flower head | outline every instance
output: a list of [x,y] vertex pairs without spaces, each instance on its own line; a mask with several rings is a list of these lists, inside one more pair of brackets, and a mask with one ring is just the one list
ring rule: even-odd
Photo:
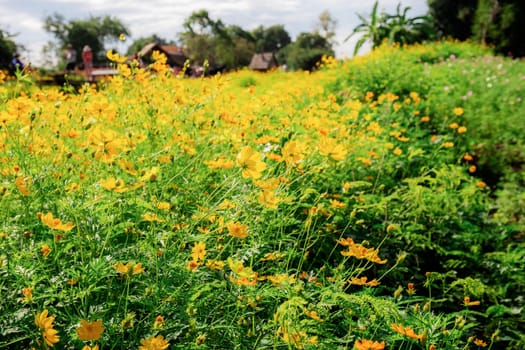
[[104,329],[102,325],[102,320],[98,320],[93,322],[89,322],[83,319],[80,322],[81,326],[77,328],[77,334],[79,339],[84,341],[95,340],[100,339],[102,332],[103,334]]
[[262,172],[266,169],[266,164],[262,161],[259,153],[254,151],[250,146],[246,146],[239,152],[236,158],[237,165],[242,169],[242,176],[245,178],[252,178],[256,179],[262,177]]
[[144,339],[143,339],[139,342],[143,345],[139,346],[139,350],[163,350],[168,348],[169,346],[169,342],[161,335],[159,335],[155,337],[152,336],[148,338]]
[[233,236],[237,238],[245,238],[249,235],[247,231],[248,226],[246,225],[241,224],[238,222],[231,222],[227,224],[228,232]]
[[381,342],[364,339],[360,340],[356,340],[354,344],[354,348],[357,350],[383,350],[385,346],[384,340],[383,342]]

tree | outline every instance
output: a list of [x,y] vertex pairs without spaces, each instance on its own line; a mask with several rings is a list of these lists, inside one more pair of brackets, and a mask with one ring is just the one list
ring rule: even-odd
[[291,38],[289,34],[286,30],[283,25],[275,25],[265,28],[261,25],[252,31],[252,35],[255,42],[255,46],[256,52],[260,53],[265,52],[272,52],[277,53],[291,43]]
[[313,70],[321,59],[323,55],[333,56],[334,54],[331,43],[317,32],[309,33],[304,32],[299,34],[294,42],[287,46],[284,50],[284,55],[286,59],[286,63],[290,69],[295,70],[299,69],[306,70]]
[[328,10],[324,10],[319,17],[319,23],[318,21],[316,32],[323,37],[329,42],[333,45],[335,42],[334,38],[335,36],[335,30],[337,26],[337,21],[334,19],[332,17]]
[[134,40],[128,48],[127,51],[127,55],[130,56],[139,52],[142,48],[148,44],[155,42],[161,45],[166,45],[173,44],[173,42],[167,40],[160,37],[155,34],[152,35],[147,37],[142,37]]
[[[73,20],[67,21],[61,14],[55,13],[44,20],[44,29],[48,32],[54,35],[58,42],[57,49],[57,54],[61,59],[62,51],[70,42],[77,52],[81,52],[84,45],[89,45],[93,52],[95,62],[105,60],[106,45],[118,41],[120,34],[129,35],[129,31],[118,18],[108,16],[100,17],[90,17],[86,20]],[[78,59],[80,59],[80,55],[77,55]]]
[[428,0],[429,13],[432,18],[435,30],[440,32],[443,36],[455,38],[461,40],[473,39],[479,42],[493,45],[496,52],[517,57],[525,57],[525,27],[520,21],[525,15],[525,1],[521,0]]
[[11,68],[10,66],[13,55],[17,50],[17,45],[12,39],[14,35],[0,29],[0,70],[8,70]]

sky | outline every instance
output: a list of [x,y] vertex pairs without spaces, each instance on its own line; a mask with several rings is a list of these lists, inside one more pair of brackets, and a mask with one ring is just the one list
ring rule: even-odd
[[[220,20],[226,25],[238,25],[246,30],[252,30],[261,25],[265,27],[282,23],[294,41],[297,35],[302,32],[311,32],[316,26],[320,14],[326,9],[337,22],[335,30],[337,43],[334,47],[337,58],[352,57],[354,45],[359,37],[355,36],[345,42],[345,39],[360,22],[357,13],[368,18],[374,4],[373,0],[193,0],[0,0],[0,29],[16,35],[13,39],[17,44],[23,45],[26,50],[20,50],[23,60],[38,66],[43,64],[44,60],[41,53],[43,45],[55,39],[42,28],[46,17],[55,13],[63,15],[67,21],[87,19],[91,16],[103,16],[108,15],[118,18],[129,30],[131,34],[124,43],[119,43],[116,47],[121,53],[125,53],[126,45],[139,38],[155,34],[164,39],[178,41],[178,34],[183,30],[182,23],[195,11],[206,9],[213,20]],[[408,17],[413,17],[425,14],[428,8],[425,0],[379,0],[379,9],[391,14],[395,13],[397,5],[401,3],[402,8],[409,7]],[[365,46],[359,53],[369,50],[369,46]]]

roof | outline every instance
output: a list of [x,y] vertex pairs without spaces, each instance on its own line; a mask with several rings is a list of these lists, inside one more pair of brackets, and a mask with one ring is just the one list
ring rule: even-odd
[[187,58],[182,48],[178,46],[174,45],[161,45],[157,43],[153,42],[144,46],[138,53],[139,57],[148,57],[153,51],[157,50],[163,53],[167,56],[168,60],[168,64],[172,66],[183,66]]
[[250,63],[249,68],[255,70],[267,70],[277,66],[277,62],[275,56],[272,52],[266,52],[264,53],[258,53],[253,55]]

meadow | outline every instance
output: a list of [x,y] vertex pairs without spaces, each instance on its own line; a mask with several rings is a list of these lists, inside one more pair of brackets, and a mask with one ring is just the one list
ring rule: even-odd
[[340,61],[326,57],[315,72],[256,72],[245,70],[195,80],[172,75],[161,55],[146,70],[109,51],[108,55],[121,74],[97,85],[39,87],[28,74],[12,79],[0,75],[0,322],[0,349],[424,349],[522,349],[525,344],[523,312],[524,301],[525,163],[524,101],[525,62],[494,56],[489,49],[468,43],[446,42],[406,47],[381,47],[366,55]]

